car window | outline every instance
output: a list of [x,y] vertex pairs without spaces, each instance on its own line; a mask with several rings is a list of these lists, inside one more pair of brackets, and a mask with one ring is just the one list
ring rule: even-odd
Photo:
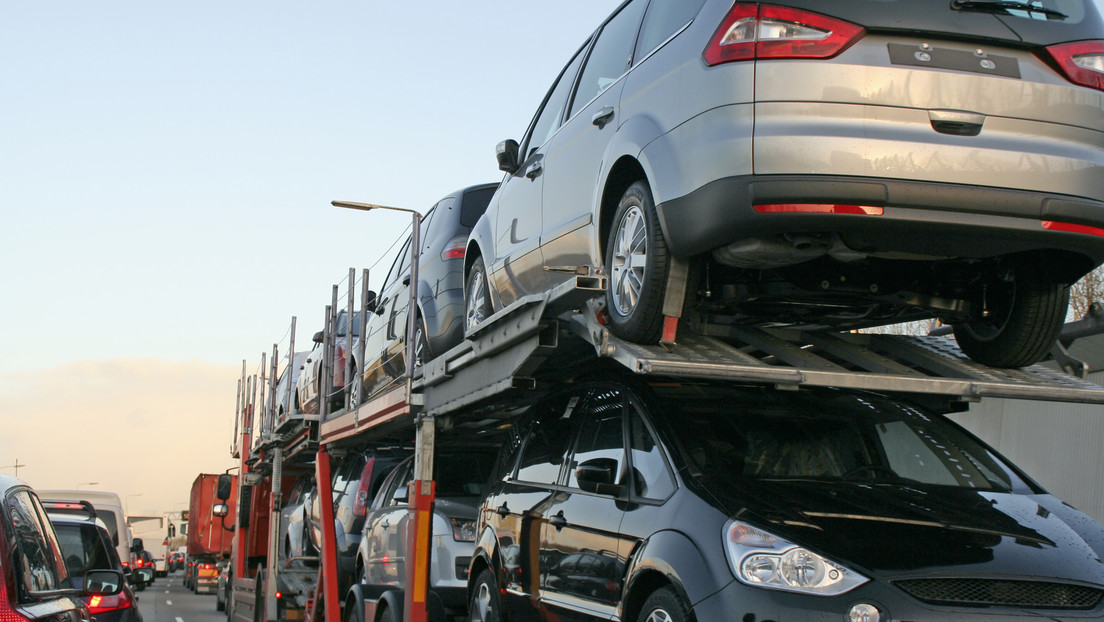
[[413,460],[408,460],[395,469],[386,484],[381,490],[374,507],[390,507],[398,505],[406,505],[407,501],[400,501],[394,498],[397,492],[400,488],[407,487],[411,479],[411,472],[413,464]]
[[409,254],[410,238],[408,237],[404,243],[400,252],[396,258],[385,280],[381,290],[385,292],[389,290],[399,279],[406,275],[409,270]]
[[460,224],[465,227],[473,227],[481,215],[485,212],[490,201],[496,189],[495,187],[488,187],[470,191],[464,195],[460,217]]
[[521,148],[523,159],[529,157],[551,137],[559,127],[570,92],[583,57],[583,47],[569,63],[561,74],[532,125],[530,131]]
[[[420,243],[424,253],[428,249],[434,236],[438,235],[437,230],[441,225],[436,225],[434,217],[436,214],[447,212],[449,208],[456,199],[449,197],[440,201],[423,216],[420,223]],[[448,220],[442,217],[441,221]]]
[[623,75],[630,65],[642,14],[646,4],[646,0],[635,0],[627,5],[604,26],[590,53],[578,81],[578,85],[568,117],[572,116]]
[[550,413],[533,422],[521,451],[516,478],[521,481],[552,485],[557,483],[560,471],[571,436],[570,406],[568,411],[558,411],[565,414]]
[[665,499],[675,491],[675,484],[660,447],[639,413],[634,411],[630,418],[630,459],[632,465],[634,492],[639,497],[651,499]]
[[639,62],[694,18],[700,10],[705,0],[652,0],[645,14],[638,39],[634,56],[634,62]]
[[487,486],[496,456],[493,452],[471,452],[459,454],[439,454],[435,457],[436,463],[435,474],[437,497],[481,497]]
[[68,572],[71,576],[79,577],[89,570],[98,569],[113,568],[105,543],[101,540],[99,528],[92,524],[70,523],[72,524],[55,524],[55,529],[62,551],[63,558]]
[[17,491],[9,497],[9,517],[14,531],[16,580],[22,588],[23,593],[28,595],[38,592],[59,589],[61,579],[68,578],[63,570],[57,567],[56,561],[60,551],[52,535],[48,536],[35,502],[27,491]]
[[579,489],[576,469],[581,465],[599,466],[609,469],[613,482],[619,481],[622,475],[622,466],[625,456],[624,432],[622,423],[624,410],[622,392],[614,390],[596,392],[586,400],[586,417],[580,429],[569,473],[568,486]]

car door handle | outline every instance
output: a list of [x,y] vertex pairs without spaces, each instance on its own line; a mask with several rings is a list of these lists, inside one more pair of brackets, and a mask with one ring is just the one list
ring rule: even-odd
[[510,510],[505,502],[494,511],[501,517],[505,518],[510,514]]
[[562,511],[553,516],[549,519],[549,523],[559,531],[566,526],[568,522],[564,516]]
[[543,162],[536,162],[529,166],[526,170],[525,174],[526,178],[532,180],[542,174],[543,168]]
[[614,107],[607,106],[602,108],[592,116],[592,124],[596,126],[600,129],[602,129],[614,118],[615,112]]
[[384,529],[388,529],[390,527],[390,523],[388,519],[384,519],[381,524],[380,526]]

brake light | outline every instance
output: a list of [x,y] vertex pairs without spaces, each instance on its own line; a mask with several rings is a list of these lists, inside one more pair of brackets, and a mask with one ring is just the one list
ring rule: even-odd
[[782,6],[750,4],[737,2],[723,21],[703,53],[703,58],[709,66],[736,61],[760,59],[804,58],[829,58],[839,54],[860,38],[865,31],[861,26],[813,12]]
[[466,254],[467,236],[458,236],[449,241],[442,252],[441,256],[442,260],[460,259],[464,258]]
[[105,596],[96,595],[91,597],[88,602],[88,606],[92,615],[95,615],[112,611],[120,610],[129,608],[133,606],[133,602],[124,590],[115,595]]
[[27,618],[13,609],[10,604],[7,593],[6,580],[4,577],[0,577],[0,622],[29,622]]
[[884,208],[876,206],[837,204],[763,204],[752,207],[756,213],[802,213],[831,214],[870,215],[883,215]]
[[345,384],[344,379],[344,375],[346,364],[346,350],[345,346],[340,344],[336,346],[334,367],[333,382],[333,387],[343,387]]
[[1061,44],[1050,46],[1046,49],[1067,79],[1076,84],[1099,90],[1104,91],[1104,40],[1093,40]]
[[369,458],[362,471],[354,500],[353,509],[353,513],[355,517],[366,517],[369,503],[371,502],[369,496],[373,470],[375,465],[375,458]]
[[1104,238],[1104,229],[1090,226],[1053,221],[1047,221],[1045,220],[1041,223],[1044,229],[1058,231],[1076,233],[1099,236]]

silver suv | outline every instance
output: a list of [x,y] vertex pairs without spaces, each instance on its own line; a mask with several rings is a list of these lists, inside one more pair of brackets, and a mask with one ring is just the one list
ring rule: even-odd
[[469,241],[466,263],[469,330],[490,313],[528,294],[543,292],[580,271],[599,270],[611,279],[605,302],[611,331],[632,341],[655,342],[680,314],[696,330],[725,334],[733,324],[764,322],[847,329],[936,317],[952,325],[962,350],[979,362],[1014,367],[1035,362],[1049,351],[1066,313],[1068,285],[1104,260],[1104,22],[1093,0],[781,0],[767,4],[721,0],[626,0],[576,52],[552,86],[522,139],[500,142],[497,159],[506,175]]

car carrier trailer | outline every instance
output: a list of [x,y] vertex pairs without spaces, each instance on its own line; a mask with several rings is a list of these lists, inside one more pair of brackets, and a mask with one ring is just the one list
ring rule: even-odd
[[[380,599],[401,604],[404,620],[419,621],[435,618],[427,584],[434,490],[432,464],[438,432],[456,434],[505,423],[520,404],[530,403],[585,374],[599,362],[657,378],[721,381],[769,385],[780,391],[797,391],[807,387],[830,387],[906,395],[944,413],[958,411],[985,397],[1104,404],[1104,388],[1040,363],[1023,369],[994,369],[971,361],[945,336],[916,337],[722,325],[698,327],[695,333],[667,331],[661,344],[640,346],[614,337],[601,322],[600,295],[606,286],[605,277],[581,269],[574,279],[542,295],[527,296],[495,314],[468,334],[461,344],[421,365],[407,381],[336,412],[304,417],[298,425],[272,425],[278,350],[273,351],[271,368],[251,378],[243,372],[239,393],[237,454],[241,459],[241,482],[232,584],[231,620],[257,622],[306,618],[320,622],[372,622]],[[410,486],[412,559],[406,559],[407,589],[367,597],[357,582],[343,595],[339,590],[331,504],[321,503],[322,544],[317,560],[279,559],[281,496],[291,482],[290,473],[314,472],[319,499],[331,500],[331,462],[345,451],[413,436],[416,456],[415,479]],[[1083,323],[1070,328],[1080,336],[1086,332]],[[323,339],[332,341],[328,323]],[[348,308],[355,305],[350,291]]]

